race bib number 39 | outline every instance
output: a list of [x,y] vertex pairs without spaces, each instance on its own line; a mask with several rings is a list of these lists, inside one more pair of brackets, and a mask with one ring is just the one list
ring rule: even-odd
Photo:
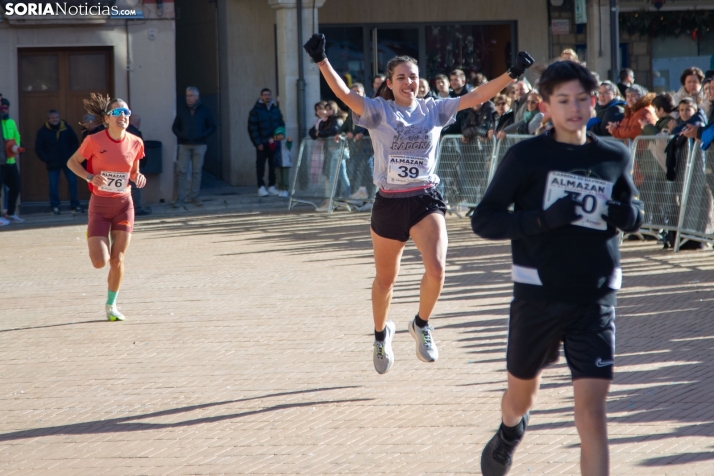
[[388,167],[388,183],[393,184],[408,184],[414,182],[423,182],[428,181],[428,158],[404,156],[398,155],[390,155]]
[[106,171],[102,171],[101,175],[106,179],[107,183],[99,187],[99,190],[107,192],[120,193],[125,193],[128,185],[129,173],[116,172]]
[[607,214],[607,202],[611,197],[613,184],[606,181],[563,172],[551,171],[548,176],[543,205],[544,210],[550,207],[556,200],[571,194],[577,202],[581,204],[576,211],[583,217],[571,224],[598,230],[607,230],[607,224],[600,215]]

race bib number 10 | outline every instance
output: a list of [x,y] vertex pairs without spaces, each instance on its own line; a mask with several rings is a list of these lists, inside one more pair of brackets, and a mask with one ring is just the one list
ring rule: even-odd
[[577,213],[583,217],[571,224],[598,230],[607,230],[607,224],[600,215],[607,214],[607,202],[611,197],[613,184],[606,181],[563,172],[551,171],[548,176],[543,205],[544,210],[548,208],[557,200],[567,195],[572,195],[581,206],[577,207]]
[[106,171],[102,171],[101,174],[106,180],[107,184],[100,186],[99,190],[107,192],[120,193],[125,193],[128,185],[129,173],[116,172]]
[[408,184],[414,182],[423,182],[428,181],[428,158],[393,155],[390,155],[388,169],[388,183],[393,184]]

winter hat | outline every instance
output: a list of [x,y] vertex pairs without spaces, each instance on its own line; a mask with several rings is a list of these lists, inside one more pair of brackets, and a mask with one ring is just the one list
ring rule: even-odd
[[276,136],[281,134],[284,135],[286,134],[286,131],[284,127],[279,127],[275,129],[274,134]]

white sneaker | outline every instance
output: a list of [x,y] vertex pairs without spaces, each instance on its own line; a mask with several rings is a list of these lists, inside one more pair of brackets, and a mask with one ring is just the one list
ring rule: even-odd
[[371,211],[373,207],[373,203],[371,202],[369,202],[357,209],[360,212],[364,212]]
[[0,226],[6,226],[10,224],[10,221],[4,218],[5,217],[0,217]]
[[281,195],[279,195],[283,198],[289,198],[289,193],[286,189],[285,191],[281,191]]
[[325,200],[320,206],[316,208],[317,213],[318,212],[322,212],[329,211],[330,207],[329,206],[329,200]]
[[392,346],[392,340],[396,331],[396,327],[393,322],[388,320],[385,327],[386,337],[383,342],[377,341],[375,340],[373,345],[374,349],[373,357],[373,361],[375,369],[379,374],[385,374],[390,370],[394,363],[395,358]]
[[24,223],[25,221],[26,220],[22,219],[15,214],[13,215],[11,215],[7,218],[13,223]]
[[276,196],[277,196],[281,193],[274,187],[276,186],[270,186],[267,191],[269,195]]
[[105,308],[108,321],[125,321],[125,316],[121,313],[117,309],[116,305],[113,306],[106,303]]
[[260,197],[264,197],[269,195],[268,191],[266,190],[265,186],[261,186],[258,190],[258,196]]
[[349,199],[356,200],[365,200],[369,198],[368,194],[365,187],[360,187],[357,192],[356,192],[348,197]]

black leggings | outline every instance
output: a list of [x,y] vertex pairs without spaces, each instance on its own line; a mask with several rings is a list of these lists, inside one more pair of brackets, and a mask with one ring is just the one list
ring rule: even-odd
[[0,165],[0,187],[7,186],[9,190],[8,195],[8,215],[14,215],[16,211],[17,200],[18,200],[20,193],[20,188],[21,184],[19,171],[16,164],[7,164],[3,165]]

